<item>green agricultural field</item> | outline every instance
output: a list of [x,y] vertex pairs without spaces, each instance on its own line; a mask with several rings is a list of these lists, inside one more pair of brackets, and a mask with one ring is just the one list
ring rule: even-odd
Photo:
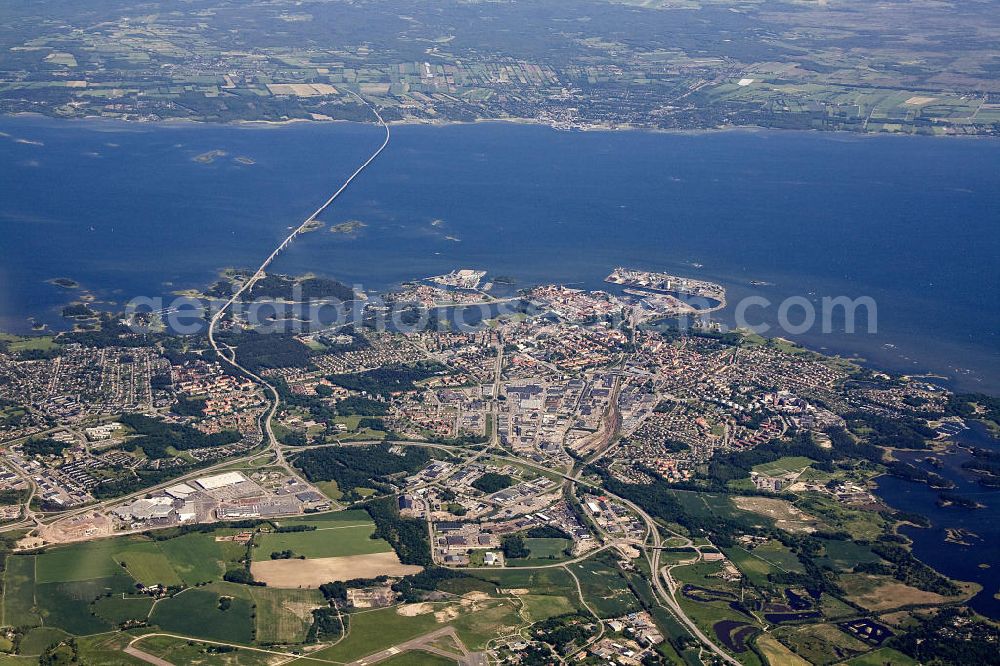
[[119,563],[125,563],[127,572],[137,581],[147,585],[160,584],[167,586],[177,585],[181,584],[182,579],[174,569],[166,555],[162,552],[157,542],[153,541],[130,543],[124,548],[117,550],[112,554]]
[[235,542],[216,542],[215,537],[233,534],[237,530],[217,530],[211,533],[194,533],[158,542],[159,549],[166,557],[185,584],[189,585],[221,579],[229,563],[237,562],[245,555],[245,546]]
[[791,551],[778,541],[772,540],[751,550],[747,550],[739,546],[724,550],[727,557],[756,585],[767,586],[769,582],[767,577],[769,573],[776,572],[804,573],[804,568],[795,555]]
[[20,655],[40,655],[51,644],[62,640],[68,637],[68,634],[62,630],[51,627],[35,627],[27,632],[21,640],[19,648]]
[[35,587],[35,596],[37,605],[46,626],[54,626],[76,635],[85,635],[109,630],[114,626],[106,620],[93,614],[92,602],[105,594],[118,595],[124,592],[133,592],[135,583],[119,566],[113,575],[81,581],[74,581],[50,583],[37,583]]
[[445,580],[439,582],[436,587],[440,591],[456,595],[463,595],[472,592],[483,592],[489,594],[495,593],[496,585],[482,579],[469,576],[465,577]]
[[772,636],[766,634],[762,634],[757,638],[755,643],[758,650],[761,652],[769,666],[810,666],[809,662],[799,657]]
[[41,623],[41,618],[35,610],[35,555],[12,555],[7,558],[3,590],[3,618],[1,624],[5,626],[18,625],[32,625]]
[[121,568],[114,556],[114,552],[122,547],[122,538],[79,543],[54,548],[36,556],[36,579],[38,583],[54,583],[72,581],[82,581],[116,575],[121,572]]
[[321,558],[368,554],[389,551],[392,547],[382,539],[371,539],[375,529],[374,523],[323,527],[313,531],[276,533],[261,533],[254,537],[253,557],[254,561],[269,560],[272,552],[290,550],[297,556],[304,556],[308,558]]
[[76,638],[81,663],[90,666],[148,666],[145,662],[122,652],[126,648],[133,638],[131,634],[123,632],[115,632],[111,633]]
[[146,596],[129,596],[113,595],[108,597],[103,597],[94,602],[93,609],[96,614],[113,625],[118,625],[130,620],[146,620],[153,606],[154,600]]
[[[215,583],[202,588],[190,588],[173,597],[157,603],[150,617],[150,623],[170,632],[213,640],[246,644],[251,643],[254,637],[254,619],[246,586]],[[231,606],[226,610],[220,610],[219,601],[222,596],[233,596]]]
[[819,607],[825,619],[830,620],[836,620],[857,615],[857,609],[829,594],[823,594],[820,600]]
[[286,590],[261,587],[254,587],[249,590],[256,612],[256,640],[262,643],[300,643],[304,641],[312,623],[311,610],[325,605],[322,594],[317,590]]
[[823,543],[825,553],[823,557],[817,559],[817,563],[821,566],[828,566],[839,571],[851,571],[856,564],[876,562],[881,559],[868,546],[847,540],[833,540],[825,539]]
[[741,511],[733,505],[728,496],[719,494],[674,490],[670,490],[670,494],[681,503],[686,512],[701,518],[711,518],[717,516],[726,518],[745,517],[746,513]]
[[[336,645],[311,654],[314,658],[346,662],[352,661],[406,641],[444,626],[437,621],[433,613],[427,612],[410,617],[399,613],[396,608],[389,608],[357,612],[349,615],[349,632],[346,638]],[[442,609],[446,604],[435,604],[436,609]]]

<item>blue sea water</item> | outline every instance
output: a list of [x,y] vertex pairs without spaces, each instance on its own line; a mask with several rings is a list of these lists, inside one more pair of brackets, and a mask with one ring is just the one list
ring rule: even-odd
[[[367,225],[354,235],[319,231],[301,237],[273,266],[274,271],[322,273],[373,290],[463,266],[514,276],[522,286],[548,280],[597,288],[615,265],[637,266],[726,283],[732,303],[747,295],[765,296],[776,306],[753,311],[755,319],[775,324],[777,302],[796,294],[816,303],[822,296],[872,296],[878,304],[878,334],[810,331],[794,337],[816,348],[865,358],[875,365],[902,372],[934,372],[961,389],[1000,392],[1000,304],[997,259],[1000,254],[1000,141],[756,131],[686,134],[630,132],[566,133],[542,127],[493,123],[446,127],[394,127],[391,145],[321,219],[329,225],[356,219]],[[0,127],[0,330],[26,331],[29,316],[58,326],[60,309],[75,293],[45,282],[54,277],[70,277],[101,300],[113,302],[207,284],[226,266],[254,266],[379,144],[381,129],[357,124],[296,124],[279,127],[147,125],[5,116]],[[201,162],[193,158],[214,149],[226,153]],[[771,282],[774,286],[751,287],[750,280]]]

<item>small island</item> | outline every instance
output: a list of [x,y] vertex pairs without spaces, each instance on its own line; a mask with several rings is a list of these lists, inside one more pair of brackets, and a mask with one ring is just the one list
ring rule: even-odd
[[226,151],[219,149],[215,149],[199,154],[192,158],[195,162],[202,164],[210,164],[214,162],[219,158],[224,157],[228,154]]
[[972,499],[951,493],[942,492],[938,494],[937,505],[942,508],[955,507],[972,510],[985,508],[985,505]]
[[347,235],[356,233],[369,225],[359,220],[350,220],[331,226],[329,232],[334,233]]

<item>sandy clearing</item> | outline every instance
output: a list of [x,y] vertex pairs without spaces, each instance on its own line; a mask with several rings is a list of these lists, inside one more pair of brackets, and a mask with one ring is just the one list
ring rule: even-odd
[[286,601],[282,603],[282,607],[290,612],[303,621],[308,621],[312,619],[312,611],[318,607],[315,603],[305,602],[298,602]]
[[434,613],[436,621],[440,623],[445,623],[455,619],[461,615],[461,609],[453,606],[448,606]]
[[768,517],[774,520],[776,526],[790,532],[814,532],[818,523],[815,518],[799,509],[786,500],[774,498],[756,497],[733,497],[733,503],[740,509]]
[[473,601],[480,601],[485,600],[490,598],[490,595],[484,592],[477,591],[473,591],[462,595],[463,600]]
[[904,105],[916,106],[920,106],[928,104],[932,102],[936,101],[937,98],[933,97],[921,96],[913,96],[904,101]]
[[397,576],[413,574],[423,570],[421,566],[401,564],[395,552],[388,552],[360,555],[299,560],[295,559],[254,562],[251,566],[251,571],[256,579],[266,583],[269,587],[284,588],[317,588],[324,583],[334,581],[344,581],[356,578],[372,578],[382,575]]
[[402,605],[397,608],[397,614],[408,617],[412,617],[429,613],[433,611],[433,607],[432,604],[424,602],[425,603],[415,603]]

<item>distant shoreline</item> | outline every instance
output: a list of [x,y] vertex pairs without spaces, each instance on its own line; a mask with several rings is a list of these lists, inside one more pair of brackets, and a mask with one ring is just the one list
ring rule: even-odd
[[[880,132],[856,132],[841,130],[791,129],[753,125],[731,125],[702,128],[662,128],[633,125],[613,125],[596,123],[580,127],[563,127],[558,124],[530,118],[482,118],[469,121],[419,119],[391,120],[386,123],[392,127],[424,126],[438,128],[495,124],[521,126],[536,126],[567,133],[647,133],[694,136],[727,133],[777,133],[825,135],[842,138],[910,138],[964,140],[989,140],[1000,141],[1000,137],[988,135],[892,133]],[[0,113],[0,118],[27,118],[72,124],[99,123],[116,124],[126,127],[227,127],[251,129],[277,129],[293,126],[316,125],[345,125],[378,126],[369,122],[341,119],[319,120],[304,118],[291,118],[283,120],[241,119],[226,122],[210,121],[186,118],[170,118],[154,121],[87,116],[63,118],[36,112],[17,112],[13,113]]]

